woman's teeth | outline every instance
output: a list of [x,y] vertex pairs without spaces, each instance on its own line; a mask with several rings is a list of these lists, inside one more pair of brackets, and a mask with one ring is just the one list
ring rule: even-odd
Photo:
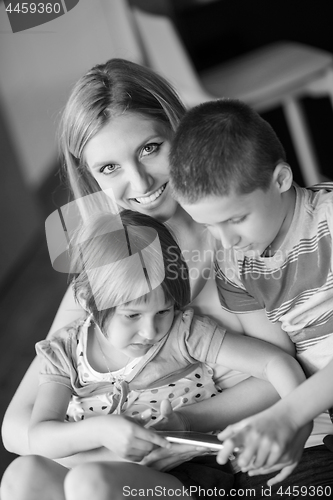
[[166,184],[165,184],[151,195],[149,196],[137,198],[135,198],[136,201],[141,204],[147,204],[151,203],[157,199],[163,192],[165,190]]

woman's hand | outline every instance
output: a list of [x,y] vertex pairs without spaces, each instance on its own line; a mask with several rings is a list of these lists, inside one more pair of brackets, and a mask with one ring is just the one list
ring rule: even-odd
[[131,419],[116,415],[108,415],[101,417],[95,417],[96,425],[97,438],[100,446],[104,446],[124,459],[136,462],[140,461],[154,449],[157,447],[170,448],[170,443],[153,431],[146,429]]
[[[271,408],[252,417],[247,418],[236,424],[228,427],[217,437],[223,441],[224,447],[218,454],[217,461],[220,463],[226,463],[230,454],[234,452],[235,448],[239,448],[237,456],[237,462],[243,472],[251,471],[251,475],[266,474],[278,469],[285,468],[286,475],[289,475],[300,459],[304,446],[305,442],[312,430],[312,423],[300,429],[293,422],[287,413],[279,414]],[[274,478],[275,481],[271,480],[270,485],[282,479]]]

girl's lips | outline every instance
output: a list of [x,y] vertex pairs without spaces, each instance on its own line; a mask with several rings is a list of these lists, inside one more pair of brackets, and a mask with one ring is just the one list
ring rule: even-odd
[[149,349],[155,344],[131,344],[130,347],[135,350]]
[[135,198],[131,198],[131,200],[133,200],[144,207],[152,204],[157,200],[159,199],[162,194],[165,190],[168,183],[166,183],[152,193],[151,195],[140,197]]

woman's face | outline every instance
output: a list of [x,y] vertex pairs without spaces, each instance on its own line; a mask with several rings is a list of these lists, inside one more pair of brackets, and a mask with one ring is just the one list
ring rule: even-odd
[[85,161],[90,171],[102,190],[112,189],[116,203],[123,208],[146,214],[162,221],[170,219],[174,214],[177,208],[177,202],[171,197],[169,183],[169,163],[168,158],[170,147],[171,132],[161,122],[150,119],[136,113],[130,112],[115,117],[108,123],[91,139],[87,143],[83,151]]

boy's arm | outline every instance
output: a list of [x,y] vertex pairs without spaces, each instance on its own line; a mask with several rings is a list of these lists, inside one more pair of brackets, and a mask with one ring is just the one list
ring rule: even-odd
[[[228,458],[228,453],[236,446],[241,446],[243,450],[239,457],[240,465],[246,469],[255,456],[256,471],[251,471],[252,475],[272,472],[269,468],[279,463],[283,457],[289,458],[289,464],[293,460],[295,465],[300,458],[306,439],[311,431],[313,419],[322,412],[333,406],[333,393],[332,389],[333,371],[333,359],[327,366],[310,377],[287,396],[267,410],[227,428],[218,436],[225,444],[224,449],[219,453],[218,462],[225,463]],[[269,481],[269,486],[283,480],[293,470],[294,465],[284,470],[277,476]],[[283,464],[276,468],[285,468],[286,459]]]
[[67,457],[78,453],[96,449],[104,446],[124,458],[135,461],[139,461],[156,446],[168,447],[168,442],[151,431],[145,429],[134,422],[117,415],[96,416],[77,422],[65,422],[64,420],[71,395],[71,391],[68,387],[52,382],[41,384],[32,414],[29,430],[29,441],[31,453],[53,458]]

